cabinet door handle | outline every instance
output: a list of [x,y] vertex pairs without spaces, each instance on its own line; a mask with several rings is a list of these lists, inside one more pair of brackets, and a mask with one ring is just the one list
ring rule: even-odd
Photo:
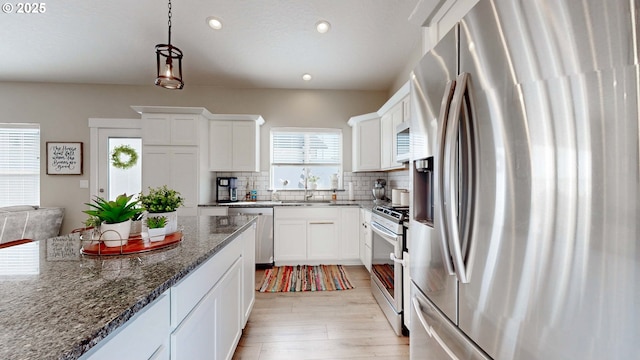
[[309,222],[309,224],[334,224],[334,222]]

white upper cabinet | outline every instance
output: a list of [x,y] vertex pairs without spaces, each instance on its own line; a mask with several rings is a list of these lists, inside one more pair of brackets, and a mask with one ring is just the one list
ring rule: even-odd
[[199,145],[199,130],[201,122],[207,117],[211,115],[205,108],[181,107],[134,106],[133,106],[132,108],[142,114],[142,135],[143,145],[171,145],[194,146]]
[[156,187],[165,185],[181,193],[185,200],[184,204],[178,209],[179,215],[197,215],[199,203],[210,202],[211,191],[208,185],[211,180],[206,161],[203,157],[206,156],[207,138],[206,130],[211,113],[204,108],[186,107],[132,106],[133,110],[140,113],[142,118],[142,141],[143,145],[142,170],[142,187],[145,191],[149,187]]
[[407,165],[397,162],[397,146],[396,127],[402,123],[409,121],[409,94],[410,88],[408,81],[376,112],[352,117],[348,122],[352,129],[352,172],[404,169]]
[[408,81],[381,107],[378,113],[381,117],[381,142],[380,156],[381,160],[380,167],[381,170],[387,170],[402,169],[406,165],[396,162],[397,141],[396,132],[396,127],[404,122],[409,120],[408,108],[409,94],[410,87]]
[[260,170],[260,126],[264,124],[264,120],[261,116],[255,115],[214,115],[212,120],[209,121],[209,171],[249,171],[256,172]]
[[142,114],[142,129],[144,145],[198,145],[198,138],[197,134],[198,122],[200,118],[198,115],[186,114],[154,114]]
[[352,172],[365,171],[376,171],[380,169],[381,154],[380,145],[380,133],[381,127],[379,114],[375,113],[371,113],[352,117],[348,123],[352,128]]

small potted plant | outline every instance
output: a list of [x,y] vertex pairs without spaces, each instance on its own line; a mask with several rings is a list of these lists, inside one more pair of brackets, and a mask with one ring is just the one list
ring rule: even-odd
[[154,188],[149,187],[148,194],[146,195],[140,192],[139,199],[141,205],[149,214],[153,214],[153,216],[165,216],[167,220],[167,235],[177,231],[177,209],[184,203],[184,199],[180,193],[164,185],[160,187]]
[[320,178],[318,176],[310,175],[308,178],[308,180],[310,187],[312,190],[316,190],[318,185],[317,182]]
[[133,195],[127,196],[125,193],[117,196],[116,200],[109,201],[97,196],[92,203],[84,203],[93,209],[83,211],[94,221],[91,217],[97,217],[100,221],[100,226],[101,240],[103,240],[106,246],[113,247],[126,245],[131,229],[131,219],[143,210],[136,207],[138,201],[131,201]]
[[150,216],[146,218],[146,222],[148,229],[149,238],[151,242],[161,241],[164,240],[165,236],[166,229],[165,229],[167,218],[164,216]]

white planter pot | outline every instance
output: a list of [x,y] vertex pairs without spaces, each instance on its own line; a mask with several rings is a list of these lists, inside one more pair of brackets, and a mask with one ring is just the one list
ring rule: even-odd
[[172,212],[158,213],[145,213],[143,221],[144,225],[143,226],[143,231],[147,230],[146,225],[146,218],[150,216],[156,217],[159,216],[163,216],[167,218],[167,222],[165,227],[166,231],[166,234],[171,234],[177,231],[177,210]]
[[148,229],[149,238],[151,242],[156,242],[165,240],[166,228],[154,228],[152,229]]
[[132,220],[128,220],[120,223],[112,224],[102,223],[100,227],[101,234],[100,239],[104,242],[105,246],[110,247],[114,247],[123,246],[127,244],[130,233]]
[[137,236],[141,234],[142,230],[142,220],[137,220],[139,221],[132,221],[131,224],[130,236]]

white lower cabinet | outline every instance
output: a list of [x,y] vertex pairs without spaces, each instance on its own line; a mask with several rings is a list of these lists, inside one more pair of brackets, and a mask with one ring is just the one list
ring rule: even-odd
[[171,334],[171,359],[230,359],[241,336],[243,312],[241,310],[242,301],[241,297],[242,291],[242,260],[238,257],[231,267],[219,281],[192,310],[182,322]]
[[204,358],[208,356],[212,358],[215,353],[216,337],[216,312],[217,300],[215,291],[211,290],[200,302],[180,325],[171,334],[171,359],[193,359]]
[[255,297],[255,273],[254,269],[255,243],[255,223],[216,254],[193,271],[95,347],[81,357],[81,359],[99,360],[116,359],[132,360],[142,359],[185,360],[195,359],[228,360],[232,358],[253,305]]
[[169,328],[170,298],[167,291],[152,303],[132,317],[127,323],[111,334],[99,344],[83,355],[81,359],[99,360],[124,359],[169,359]]
[[[221,282],[214,289],[215,296],[217,303],[216,310],[215,323],[216,329],[215,334],[216,360],[231,360],[242,333],[244,314],[242,296],[242,260],[237,260]],[[206,358],[204,357],[187,357],[186,359]]]
[[305,264],[309,265],[326,264],[359,264],[358,231],[358,208],[333,206],[325,207],[293,207],[283,206],[274,208],[274,258],[276,265],[292,265]]
[[307,259],[320,261],[330,259],[338,259],[340,255],[340,241],[338,229],[338,219],[319,219],[317,220],[311,220],[307,222]]
[[371,211],[364,209],[360,209],[360,252],[360,259],[362,263],[367,269],[371,273],[372,259],[372,232],[370,223],[372,215]]
[[198,216],[228,216],[228,207],[216,206],[201,206],[203,207],[198,207]]
[[278,214],[280,212],[277,208],[274,214],[274,259],[277,265],[285,264],[290,262],[294,262],[307,258],[307,243],[306,239],[307,229],[307,220],[291,220],[285,215]]
[[340,233],[341,237],[341,250],[340,254],[343,261],[354,261],[358,263],[360,253],[359,244],[359,225],[360,209],[357,207],[345,207],[341,209],[341,214],[340,219],[341,229]]
[[[190,359],[207,359],[224,360],[231,359],[240,338],[247,314],[243,297],[247,290],[254,291],[255,279],[249,284],[244,281],[244,251],[250,248],[254,254],[255,230],[253,226],[241,234],[212,258],[195,271],[172,288],[172,305],[171,360]],[[248,241],[254,244],[247,245]]]

